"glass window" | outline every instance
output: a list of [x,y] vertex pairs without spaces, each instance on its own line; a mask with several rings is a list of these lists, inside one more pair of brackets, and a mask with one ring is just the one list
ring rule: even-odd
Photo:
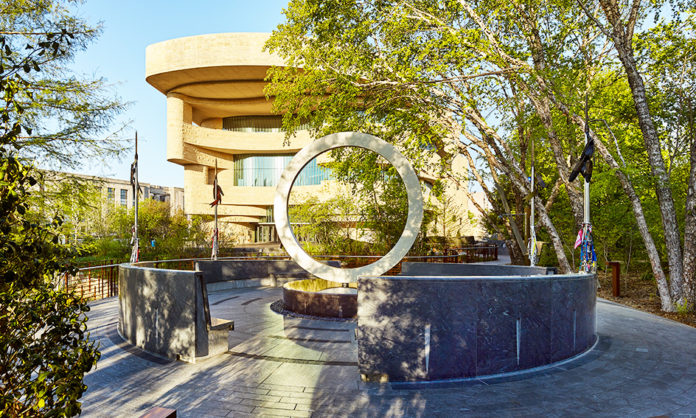
[[[285,168],[291,160],[293,155],[282,154],[280,155],[241,155],[236,157],[234,161],[234,186],[267,187],[276,186],[279,179]],[[330,178],[330,170],[316,164],[316,158],[306,165],[294,182],[294,186],[317,185]]]
[[121,189],[120,192],[120,203],[122,206],[126,206],[127,204],[127,189]]
[[115,189],[110,187],[107,187],[107,199],[110,201],[114,201],[115,197]]
[[[282,125],[282,116],[278,115],[259,115],[257,116],[243,116],[223,118],[223,129],[238,132],[283,132]],[[298,130],[307,130],[309,125],[303,124],[298,127]]]

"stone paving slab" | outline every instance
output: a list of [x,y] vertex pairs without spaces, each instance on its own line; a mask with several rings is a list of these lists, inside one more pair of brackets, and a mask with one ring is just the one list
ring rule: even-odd
[[92,303],[88,325],[93,339],[101,344],[102,356],[96,369],[84,377],[88,389],[82,399],[84,416],[139,416],[153,406],[175,408],[180,417],[222,416],[516,416],[696,416],[696,329],[659,317],[605,301],[597,304],[599,341],[594,350],[577,360],[542,371],[514,377],[429,384],[381,384],[360,382],[356,364],[357,347],[353,336],[347,344],[345,334],[352,334],[356,323],[285,318],[271,311],[269,305],[281,297],[280,288],[246,288],[210,292],[212,316],[235,320],[235,330],[229,339],[239,355],[227,353],[192,364],[182,363],[154,357],[124,343],[115,331],[118,314],[117,298]]

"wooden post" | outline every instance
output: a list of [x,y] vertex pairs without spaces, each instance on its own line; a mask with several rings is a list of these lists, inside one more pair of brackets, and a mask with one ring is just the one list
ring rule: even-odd
[[614,297],[621,297],[620,292],[620,262],[613,261],[608,263],[612,269],[612,293]]

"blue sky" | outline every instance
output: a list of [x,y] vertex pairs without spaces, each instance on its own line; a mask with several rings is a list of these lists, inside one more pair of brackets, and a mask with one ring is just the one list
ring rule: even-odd
[[[94,24],[103,22],[103,32],[99,39],[86,50],[77,56],[74,64],[75,72],[92,77],[103,77],[111,84],[115,93],[124,101],[132,103],[118,120],[131,122],[126,134],[130,136],[137,130],[139,139],[140,181],[165,186],[183,186],[183,167],[166,161],[166,97],[145,82],[145,49],[147,45],[174,38],[211,33],[234,32],[270,32],[284,20],[281,10],[287,6],[287,0],[233,1],[180,1],[88,0],[77,9],[77,15]],[[78,173],[128,179],[132,152],[121,161],[115,161],[108,167],[88,162]]]

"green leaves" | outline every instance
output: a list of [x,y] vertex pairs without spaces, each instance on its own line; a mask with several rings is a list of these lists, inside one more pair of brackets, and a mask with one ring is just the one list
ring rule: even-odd
[[0,359],[0,411],[10,416],[29,415],[77,415],[80,411],[80,405],[77,401],[86,388],[82,383],[82,375],[91,369],[99,358],[96,344],[86,338],[86,317],[84,313],[90,311],[86,303],[63,291],[56,291],[46,284],[30,289],[22,289],[11,286],[0,291],[0,305],[4,308],[0,315],[0,349],[4,354]]
[[[3,67],[0,71],[1,100],[0,117],[3,122],[0,128],[0,354],[0,416],[74,416],[80,413],[79,399],[86,388],[82,382],[83,375],[95,365],[99,355],[96,343],[90,342],[85,330],[89,308],[84,301],[59,288],[56,280],[62,273],[75,271],[66,261],[73,257],[72,249],[61,244],[58,230],[62,222],[61,217],[40,218],[30,211],[29,201],[37,183],[37,174],[15,150],[26,150],[27,144],[20,136],[23,129],[30,136],[36,120],[32,114],[38,106],[30,90],[35,86],[36,76],[43,69],[36,57],[46,55],[56,58],[67,54],[68,31],[64,28],[59,36],[47,35],[56,45],[40,45],[30,42],[22,47],[21,42],[6,36],[0,37],[0,50]],[[27,22],[42,24],[43,31],[54,23],[48,20],[63,9],[48,2],[34,3],[10,1],[3,4],[3,13],[0,17],[3,27],[11,26],[14,31],[22,29],[11,25]]]

